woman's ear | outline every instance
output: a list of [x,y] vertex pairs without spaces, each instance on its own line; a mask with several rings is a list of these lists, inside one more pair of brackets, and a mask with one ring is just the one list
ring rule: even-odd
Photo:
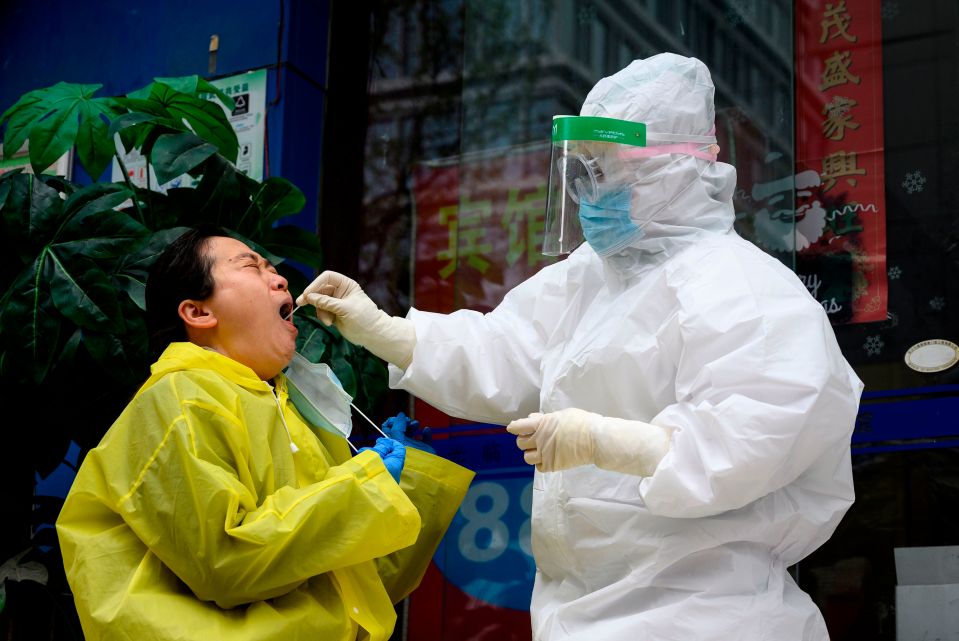
[[199,329],[211,329],[217,325],[217,319],[214,313],[205,306],[203,302],[189,299],[181,302],[178,308],[178,314],[184,322],[188,328]]

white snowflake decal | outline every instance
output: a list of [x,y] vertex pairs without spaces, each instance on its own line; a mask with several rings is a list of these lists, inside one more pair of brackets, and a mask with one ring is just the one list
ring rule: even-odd
[[897,266],[891,266],[888,271],[888,276],[890,280],[897,280],[902,274],[902,270]]
[[941,311],[946,306],[946,302],[944,298],[940,296],[937,296],[929,301],[929,306],[933,309],[937,311]]
[[923,191],[924,186],[927,181],[926,177],[918,169],[914,172],[907,172],[901,186],[910,194]]
[[887,0],[881,3],[881,16],[883,20],[891,20],[898,16],[900,12],[900,8],[897,2],[891,0]]
[[881,339],[881,337],[877,335],[878,336],[870,336],[866,338],[866,341],[863,346],[866,352],[870,356],[877,356],[881,354],[884,343]]

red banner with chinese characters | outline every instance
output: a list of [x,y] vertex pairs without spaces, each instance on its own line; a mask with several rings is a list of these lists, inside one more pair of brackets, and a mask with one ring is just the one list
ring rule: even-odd
[[822,304],[833,322],[866,322],[887,320],[887,299],[884,164],[882,52],[880,3],[876,0],[798,0],[796,7],[796,234],[806,240],[797,242],[796,271],[809,290]]
[[[554,260],[541,254],[548,178],[549,147],[537,145],[447,162],[421,164],[415,168],[413,178],[415,210],[415,246],[413,272],[413,305],[420,310],[446,313],[463,308],[486,312],[498,305],[508,291]],[[448,418],[417,400],[418,417],[423,424],[448,425]]]

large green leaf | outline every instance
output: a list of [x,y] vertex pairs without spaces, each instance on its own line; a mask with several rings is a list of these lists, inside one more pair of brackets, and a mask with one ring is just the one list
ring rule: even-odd
[[63,209],[63,202],[60,197],[58,190],[48,185],[34,176],[28,176],[30,184],[30,196],[25,219],[20,220],[27,230],[31,248],[35,251],[39,250],[59,226]]
[[127,274],[118,274],[114,276],[114,282],[118,290],[125,292],[131,300],[140,310],[145,312],[146,308],[145,291],[146,281],[135,276]]
[[54,367],[58,369],[65,369],[70,367],[74,361],[77,351],[82,339],[82,329],[76,328],[64,344],[56,360]]
[[76,217],[64,230],[59,242],[52,246],[60,256],[71,260],[76,256],[83,256],[95,260],[106,269],[113,269],[113,264],[118,260],[139,249],[148,238],[149,231],[125,212],[108,210]]
[[60,333],[60,317],[55,311],[45,277],[52,270],[44,269],[44,262],[42,255],[26,268],[22,270],[0,300],[0,333],[4,346],[4,374],[38,383],[45,378],[51,367],[55,357]]
[[355,398],[357,394],[357,385],[358,383],[356,373],[352,364],[354,347],[349,343],[344,340],[338,341],[331,341],[329,357],[328,363],[342,384],[345,391]]
[[284,225],[277,227],[271,228],[261,235],[261,243],[274,253],[318,269],[322,268],[323,264],[322,257],[322,246],[317,235],[301,228],[291,225]]
[[26,94],[0,118],[0,123],[6,121],[6,129],[4,135],[4,157],[10,160],[20,149],[26,140],[35,121],[47,113],[47,109],[35,91]]
[[387,366],[383,361],[364,349],[358,347],[355,351],[354,368],[358,376],[358,386],[356,404],[368,414],[380,403],[389,387],[389,376]]
[[11,106],[0,115],[0,124],[10,118],[16,113],[39,103],[42,99],[40,95],[41,90],[33,90],[25,93]]
[[162,184],[167,182],[194,169],[212,155],[216,153],[216,147],[191,133],[166,134],[159,137],[152,149],[151,159],[158,181]]
[[180,92],[199,97],[200,93],[205,92],[214,94],[228,110],[232,112],[235,108],[235,103],[234,99],[205,79],[195,75],[190,76],[169,78],[154,78],[155,81],[165,84]]
[[322,362],[327,353],[332,337],[330,330],[312,314],[305,309],[294,315],[293,319],[298,331],[296,342],[296,351],[313,363]]
[[110,111],[98,103],[83,103],[80,110],[82,116],[76,140],[77,155],[80,163],[91,178],[95,180],[101,176],[111,161],[116,148],[112,138],[108,132],[108,127],[103,118],[109,119]]
[[108,132],[111,139],[119,133],[124,150],[128,152],[139,146],[139,142],[159,123],[164,123],[172,129],[176,129],[176,125],[163,115],[140,112],[131,112],[118,117],[111,123]]
[[114,382],[120,383],[141,377],[149,372],[137,372],[135,366],[138,351],[142,353],[144,346],[128,349],[121,338],[112,333],[84,330],[82,345],[93,359]]
[[138,309],[124,315],[127,321],[131,320],[132,316],[137,313],[141,314],[146,311],[145,291],[146,283],[150,268],[160,253],[174,240],[188,230],[185,226],[162,230],[151,235],[134,251],[130,252],[118,260],[112,276],[115,288],[119,291],[124,293]]
[[2,222],[2,235],[0,239],[6,252],[13,252],[22,259],[24,265],[30,262],[35,258],[35,254],[29,246],[27,221],[29,220],[29,207],[34,177],[30,174],[18,173],[12,175],[7,173],[0,178],[0,189],[4,190],[4,196],[3,201],[0,205],[0,222]]
[[80,125],[93,115],[98,119],[103,115],[109,115],[114,102],[108,98],[94,98],[93,95],[102,85],[86,85],[61,82],[55,85],[28,93],[0,117],[0,123],[8,120],[8,130],[5,136],[6,154],[14,153],[20,147],[25,138],[30,140],[30,160],[35,173],[40,174],[75,144]]
[[207,222],[232,229],[248,237],[257,236],[258,224],[254,217],[247,216],[244,222],[244,214],[250,209],[250,200],[260,184],[238,171],[235,166],[220,155],[214,155],[209,158],[206,164],[203,176],[196,188],[196,196],[203,203],[195,213],[196,217],[187,223]]
[[254,198],[253,206],[259,210],[260,229],[267,229],[278,220],[284,217],[295,214],[301,211],[306,201],[302,191],[285,178],[271,177],[262,183]]
[[79,190],[70,196],[64,206],[64,219],[61,229],[69,224],[80,224],[89,215],[113,209],[132,197],[133,193],[123,183],[94,183]]
[[192,212],[197,211],[202,204],[194,189],[186,187],[171,187],[166,188],[166,193],[154,192],[147,194],[145,190],[137,188],[139,199],[150,203],[143,209],[145,226],[151,230],[156,231],[185,224],[180,218],[192,219]]
[[41,173],[56,161],[73,146],[78,132],[79,124],[79,105],[75,105],[71,108],[60,111],[43,120],[36,122],[30,130],[29,141],[29,154],[32,170],[37,174]]
[[112,209],[129,199],[131,193],[123,184],[105,183],[95,183],[73,193],[63,206],[63,212],[51,220],[59,226],[55,229],[47,228],[45,233],[36,237],[33,242],[39,247],[54,248],[60,254],[79,254],[98,259],[111,259],[124,255],[139,245],[148,233],[146,229],[123,212]]
[[168,113],[164,105],[155,101],[149,99],[150,91],[153,86],[152,84],[139,91],[147,93],[141,95],[132,93],[125,97],[121,97],[115,98],[116,103],[129,110],[130,113],[141,113],[154,116],[158,118],[164,118],[168,117]]
[[238,151],[238,143],[236,135],[222,108],[213,102],[177,91],[164,83],[153,83],[150,95],[151,99],[163,105],[171,118],[176,121],[185,121],[191,130],[205,140],[217,146],[221,154],[232,162],[236,162]]
[[67,198],[77,191],[81,187],[76,183],[72,182],[63,177],[50,174],[38,174],[37,178],[60,193],[62,198]]
[[0,211],[1,213],[12,188],[12,182],[8,180],[0,182]]
[[138,112],[131,112],[114,119],[108,130],[110,137],[129,128],[144,123],[157,123],[165,118],[162,116],[148,113]]
[[146,158],[150,158],[155,144],[162,135],[177,134],[186,128],[173,128],[158,124],[159,125],[146,125],[141,128],[133,144],[134,147],[139,149],[141,154]]
[[[58,311],[79,326],[88,329],[107,331],[115,331],[123,327],[116,292],[107,273],[93,261],[76,254],[66,260],[53,249],[48,249],[42,257],[46,261],[52,266],[52,272],[48,276],[52,300]],[[49,273],[44,269],[45,276]]]

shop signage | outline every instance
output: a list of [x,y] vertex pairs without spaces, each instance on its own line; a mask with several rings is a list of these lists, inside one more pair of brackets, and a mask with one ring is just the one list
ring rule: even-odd
[[883,111],[883,89],[880,3],[870,0],[804,0],[796,4],[796,181],[795,234],[804,237],[796,246],[796,272],[836,324],[887,320],[887,310]]

